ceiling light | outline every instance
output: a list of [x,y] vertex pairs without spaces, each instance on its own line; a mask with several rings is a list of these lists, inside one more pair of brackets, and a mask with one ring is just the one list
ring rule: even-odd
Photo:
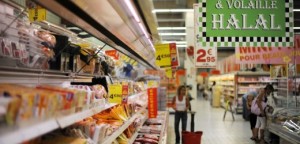
[[158,27],[157,30],[186,30],[186,27]]
[[140,22],[140,19],[133,6],[130,1],[131,0],[125,0],[125,2],[127,6],[131,12],[134,18],[137,22]]
[[300,12],[300,9],[293,9],[294,12]]
[[171,35],[176,36],[183,36],[187,34],[185,33],[159,33],[159,35],[164,36],[173,36]]
[[182,44],[186,44],[188,42],[184,41],[163,41],[163,43],[171,43]]
[[292,29],[300,29],[300,27],[295,27]]
[[178,47],[187,47],[187,45],[175,45]]
[[184,12],[192,12],[195,10],[193,9],[156,9],[152,10],[152,13],[169,13]]

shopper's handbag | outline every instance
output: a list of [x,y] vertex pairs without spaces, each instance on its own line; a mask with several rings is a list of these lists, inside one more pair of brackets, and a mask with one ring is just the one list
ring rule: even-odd
[[186,131],[182,131],[182,140],[183,144],[201,144],[201,137],[203,133],[202,131],[190,132]]

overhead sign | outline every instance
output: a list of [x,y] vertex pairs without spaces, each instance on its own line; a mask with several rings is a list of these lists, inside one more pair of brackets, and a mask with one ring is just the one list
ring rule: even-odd
[[296,61],[300,61],[300,35],[295,35],[295,46],[293,47],[243,47],[238,47],[235,49],[236,63],[241,64],[251,63],[252,64],[282,64],[293,63]]
[[203,46],[211,47],[228,46],[232,47],[239,46],[271,46],[275,47],[282,46],[293,46],[293,0],[222,0],[199,0],[199,3],[194,6],[195,16],[195,32],[197,40]]
[[108,85],[108,89],[109,93],[108,99],[109,103],[116,103],[121,104],[122,102],[123,93],[122,84],[110,84],[112,85]]
[[195,59],[195,67],[202,68],[215,68],[217,64],[217,48],[215,48],[203,47],[198,44],[196,46],[196,50],[194,54],[195,56],[194,61]]
[[120,59],[119,58],[119,54],[117,50],[107,50],[106,49],[105,54],[111,57],[116,60]]
[[156,118],[158,109],[157,106],[157,88],[148,88],[148,118]]
[[176,43],[171,43],[169,44],[170,50],[171,64],[172,67],[176,67],[180,65],[178,58],[179,58],[178,55],[177,46],[176,48]]

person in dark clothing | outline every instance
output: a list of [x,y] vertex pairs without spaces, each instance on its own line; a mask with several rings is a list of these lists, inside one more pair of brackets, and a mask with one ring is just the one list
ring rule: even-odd
[[186,131],[187,121],[187,111],[189,107],[189,99],[187,95],[186,88],[185,86],[179,86],[177,90],[177,95],[173,98],[172,103],[173,108],[175,111],[175,120],[174,124],[176,139],[176,144],[178,144],[180,143],[180,139],[179,126],[180,120],[182,120],[182,131]]
[[247,111],[250,111],[246,113],[248,114],[249,112],[249,116],[247,117],[249,117],[251,132],[252,130],[252,137],[249,139],[254,140],[255,140],[255,136],[254,136],[255,134],[254,129],[256,124],[257,118],[257,116],[255,114],[251,113],[251,106],[252,102],[257,95],[257,92],[255,91],[251,91],[246,94],[247,95],[246,98],[246,103]]

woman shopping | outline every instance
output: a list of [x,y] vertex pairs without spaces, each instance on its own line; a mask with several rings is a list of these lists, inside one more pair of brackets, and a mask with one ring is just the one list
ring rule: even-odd
[[187,121],[187,111],[189,107],[189,99],[187,95],[186,87],[184,86],[179,86],[177,90],[177,95],[173,98],[172,103],[173,108],[175,111],[175,123],[174,123],[176,139],[176,144],[179,144],[180,142],[180,138],[179,127],[180,119],[182,122],[182,131],[186,131]]

